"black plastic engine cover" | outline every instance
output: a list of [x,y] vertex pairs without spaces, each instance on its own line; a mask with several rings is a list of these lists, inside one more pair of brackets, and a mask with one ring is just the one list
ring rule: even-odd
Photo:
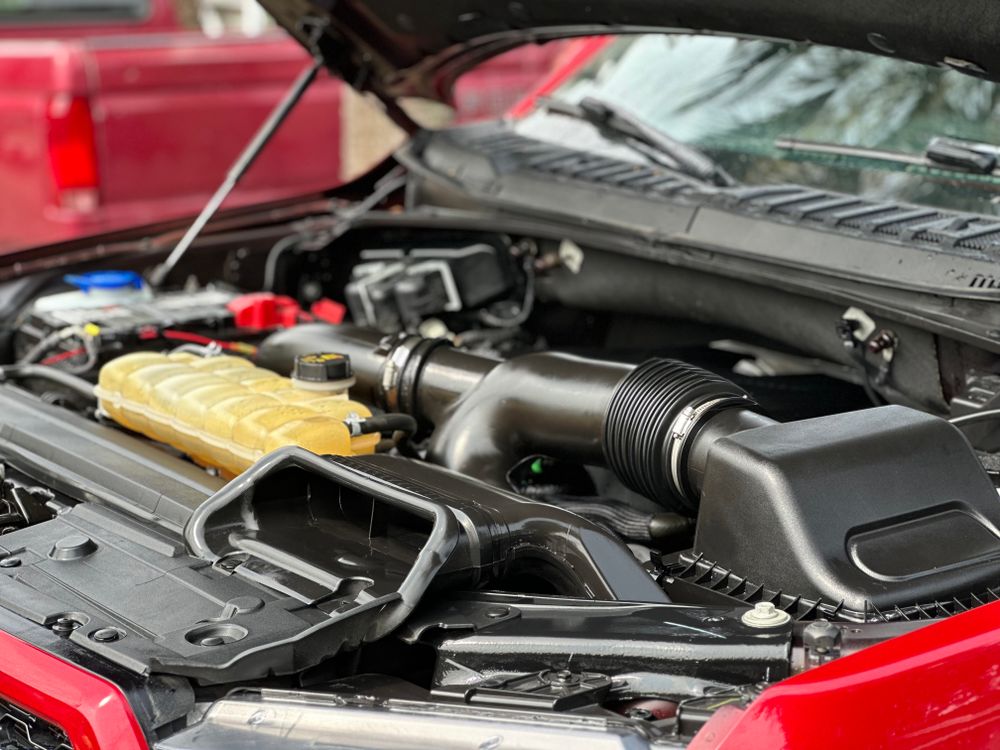
[[596,525],[559,508],[536,503],[427,464],[393,456],[321,457],[296,446],[274,451],[205,500],[191,513],[182,536],[126,512],[83,501],[45,520],[0,536],[0,607],[33,623],[65,632],[68,639],[135,673],[180,675],[213,684],[290,674],[312,667],[339,652],[382,637],[398,628],[430,589],[473,588],[514,577],[548,585],[554,592],[594,599],[667,603],[667,598],[625,545]]
[[1000,498],[963,435],[945,420],[903,407],[890,406],[749,430],[717,441],[708,457],[694,550],[697,555],[773,591],[842,606],[846,611],[865,612],[940,600],[986,589],[1000,583]]

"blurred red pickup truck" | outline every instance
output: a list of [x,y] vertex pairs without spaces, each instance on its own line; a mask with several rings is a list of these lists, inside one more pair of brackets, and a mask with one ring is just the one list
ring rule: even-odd
[[[280,33],[252,38],[237,36],[213,38],[182,28],[171,0],[0,0],[0,252],[28,246],[196,213],[225,174],[230,163],[308,61],[300,46]],[[340,82],[324,75],[315,83],[225,205],[234,206],[282,198],[333,186],[350,170],[345,157],[347,96]],[[533,81],[547,72],[557,49],[524,48],[486,65],[462,80],[458,118],[500,114]]]

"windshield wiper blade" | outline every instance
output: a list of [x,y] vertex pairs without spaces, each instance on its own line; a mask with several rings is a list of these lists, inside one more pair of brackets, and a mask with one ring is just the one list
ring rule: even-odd
[[621,107],[593,97],[584,97],[579,103],[573,103],[550,98],[541,99],[538,104],[547,112],[581,120],[594,126],[606,138],[632,146],[647,156],[666,157],[666,164],[661,157],[656,159],[660,164],[684,175],[712,185],[726,187],[736,185],[737,181],[719,164],[699,149],[677,140],[659,130],[648,125]]
[[839,156],[923,167],[944,167],[976,174],[995,174],[1000,150],[994,146],[944,137],[935,137],[930,141],[923,154],[918,155],[868,147],[785,138],[777,138],[773,144],[778,149],[795,153]]

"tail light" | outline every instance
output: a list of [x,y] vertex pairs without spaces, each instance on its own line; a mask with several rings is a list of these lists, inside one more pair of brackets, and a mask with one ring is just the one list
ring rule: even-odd
[[[143,750],[149,747],[136,719],[120,689],[111,682],[10,635],[0,630],[0,715],[16,724],[15,731],[22,736],[35,730],[35,740],[26,746],[61,748],[68,744],[75,750]],[[0,741],[3,737],[4,727],[0,725]]]
[[55,198],[57,207],[88,213],[96,208],[98,201],[99,178],[94,126],[89,100],[84,96],[58,95],[50,101],[47,114],[49,160],[56,194]]

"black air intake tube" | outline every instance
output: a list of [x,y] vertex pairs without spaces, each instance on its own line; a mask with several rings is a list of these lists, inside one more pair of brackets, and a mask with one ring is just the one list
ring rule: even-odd
[[503,362],[452,348],[447,341],[410,336],[383,338],[378,332],[346,326],[304,325],[271,335],[260,347],[258,364],[280,372],[288,372],[297,353],[332,351],[350,355],[358,384],[353,396],[389,411],[410,414],[427,429],[433,428],[428,455],[433,462],[497,486],[506,486],[506,473],[520,458],[535,453],[591,464],[606,464],[628,486],[673,510],[695,512],[707,451],[704,436],[717,437],[772,422],[750,410],[755,406],[746,393],[727,380],[683,362],[655,359],[637,366],[552,353],[536,353]]
[[[623,482],[670,509],[698,517],[691,555],[666,585],[688,592],[710,571],[749,583],[742,587],[782,606],[864,621],[877,617],[937,616],[943,602],[952,602],[944,612],[976,605],[995,582],[1000,547],[995,530],[1000,524],[996,490],[964,436],[943,419],[895,405],[781,424],[755,413],[749,396],[727,380],[680,362],[653,359],[636,367],[551,354],[535,354],[499,363],[415,337],[384,344],[383,363],[361,378],[375,381],[370,390],[388,407],[395,405],[434,426],[430,455],[433,461],[500,485],[514,461],[534,452],[589,463],[605,463]],[[485,534],[480,539],[518,540],[533,547],[535,555],[523,560],[530,570],[548,562],[546,580],[597,560],[595,585],[618,579],[610,574],[621,555],[588,543],[581,524],[582,555],[547,561],[536,553],[563,548],[573,529],[560,528],[560,518],[546,518],[543,532]],[[497,504],[482,527],[521,521],[516,508]],[[335,328],[322,345],[337,351]],[[643,581],[630,573],[620,580],[629,587]],[[485,504],[463,490],[473,509]],[[572,586],[576,577],[570,574],[561,586]]]

